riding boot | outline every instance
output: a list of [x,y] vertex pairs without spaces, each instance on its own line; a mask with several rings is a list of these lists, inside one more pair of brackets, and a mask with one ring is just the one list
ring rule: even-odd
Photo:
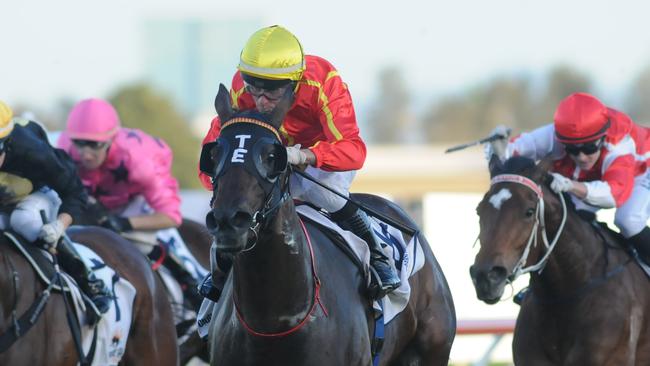
[[217,254],[215,257],[216,258],[216,262],[212,269],[212,272],[207,275],[201,282],[198,289],[198,294],[214,302],[218,302],[224,287],[229,272],[232,266],[232,259],[227,257],[221,256]]
[[381,298],[401,285],[400,279],[390,262],[390,258],[384,253],[380,240],[376,233],[372,230],[370,220],[365,212],[357,208],[352,209],[350,205],[346,204],[344,208],[336,212],[331,215],[335,222],[344,229],[352,232],[366,242],[370,250],[370,264],[377,273],[381,282],[379,290],[375,296],[376,300]]
[[168,252],[162,263],[171,273],[174,278],[178,281],[182,288],[184,297],[188,300],[192,307],[197,311],[200,307],[202,299],[198,292],[196,279],[192,275],[185,267],[181,259],[171,252]]
[[63,267],[77,282],[81,289],[91,300],[100,313],[106,313],[108,310],[113,297],[111,292],[106,286],[103,280],[96,277],[91,269],[88,268],[75,248],[67,238],[63,238],[57,246],[58,257]]
[[637,234],[627,239],[635,247],[641,258],[646,264],[650,264],[650,228],[646,226]]

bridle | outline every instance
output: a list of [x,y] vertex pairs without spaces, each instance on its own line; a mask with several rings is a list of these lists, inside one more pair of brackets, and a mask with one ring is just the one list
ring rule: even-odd
[[[491,182],[491,186],[501,183],[514,183],[523,185],[529,188],[537,195],[538,201],[535,212],[535,220],[525,248],[521,257],[513,269],[512,273],[508,276],[507,281],[511,283],[522,274],[533,272],[541,273],[548,261],[550,255],[554,249],[563,230],[567,217],[567,208],[563,194],[558,194],[562,205],[563,212],[562,219],[554,238],[550,243],[547,236],[544,214],[545,209],[542,188],[532,180],[524,176],[513,174],[501,174],[492,178]],[[542,258],[535,264],[525,267],[530,251],[533,246],[537,246],[538,234],[541,230],[542,238],[546,251]]]

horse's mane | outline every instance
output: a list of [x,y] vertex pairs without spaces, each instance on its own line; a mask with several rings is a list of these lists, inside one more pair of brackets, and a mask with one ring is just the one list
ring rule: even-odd
[[533,171],[536,167],[534,160],[526,157],[520,156],[513,156],[504,162],[501,168],[500,174],[510,174],[529,173]]

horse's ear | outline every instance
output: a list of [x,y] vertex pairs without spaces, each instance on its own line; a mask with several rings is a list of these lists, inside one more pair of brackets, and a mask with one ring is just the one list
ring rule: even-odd
[[294,88],[292,83],[285,91],[281,99],[279,100],[271,114],[271,118],[270,122],[275,128],[279,129],[288,111],[291,107],[293,103],[294,99]]
[[492,154],[488,165],[490,173],[490,178],[494,178],[493,177],[502,173],[504,169],[503,163],[500,158],[496,154]]
[[220,84],[218,92],[215,98],[215,102],[214,103],[216,111],[219,116],[220,120],[222,124],[229,120],[232,116],[234,114],[230,98],[230,95],[226,87],[222,84]]

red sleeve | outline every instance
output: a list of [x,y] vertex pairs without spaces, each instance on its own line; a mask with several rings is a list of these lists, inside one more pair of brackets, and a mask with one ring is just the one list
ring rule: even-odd
[[606,170],[602,176],[602,180],[608,183],[617,208],[619,207],[628,200],[634,187],[634,178],[635,157],[629,154],[625,154],[616,158]]
[[[216,117],[212,120],[210,128],[202,142],[202,146],[207,143],[215,141],[219,137],[221,127],[221,123],[219,117]],[[201,183],[208,190],[212,191],[213,187],[212,188],[211,178],[200,170],[200,166],[201,165],[197,166]]]
[[318,115],[326,140],[318,143],[310,148],[316,157],[316,167],[331,171],[359,170],[365,161],[366,153],[366,146],[360,136],[351,96],[346,84],[342,82],[341,77],[337,75],[327,79],[322,89],[325,97],[320,99]]

